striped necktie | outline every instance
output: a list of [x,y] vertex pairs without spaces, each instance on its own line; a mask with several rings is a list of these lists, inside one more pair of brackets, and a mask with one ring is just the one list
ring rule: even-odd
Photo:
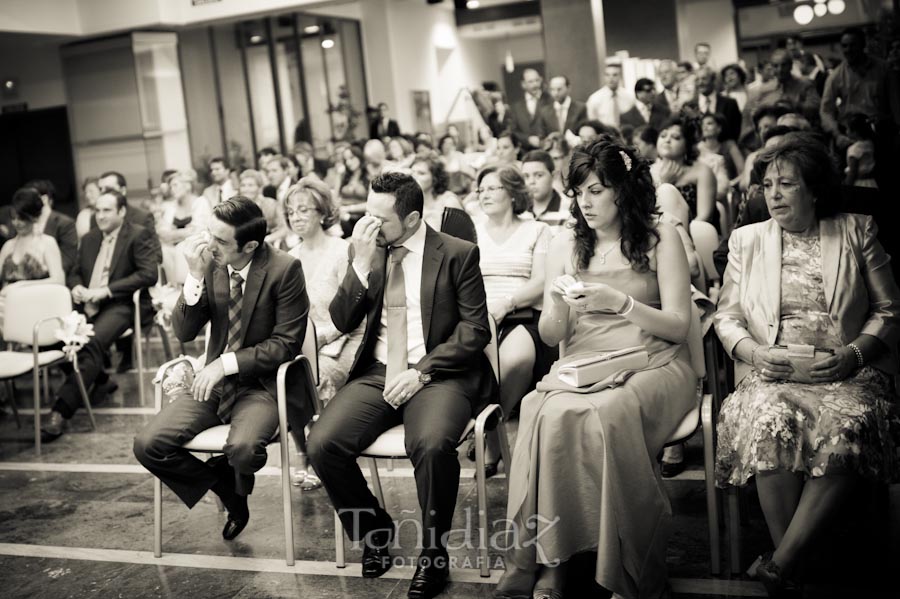
[[396,376],[408,369],[407,303],[406,298],[405,279],[401,262],[410,249],[402,246],[391,248],[385,293],[385,303],[387,327],[387,359],[385,383],[389,383]]
[[[239,272],[235,271],[231,275],[231,281],[230,296],[228,306],[228,331],[226,352],[234,352],[241,348],[241,318],[243,291],[242,286],[244,281]],[[237,384],[238,374],[225,376],[223,383],[223,391],[221,396],[217,413],[223,421],[228,418],[237,395]]]

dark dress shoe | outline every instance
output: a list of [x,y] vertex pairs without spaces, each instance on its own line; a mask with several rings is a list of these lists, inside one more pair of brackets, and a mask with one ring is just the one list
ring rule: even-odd
[[378,578],[388,571],[392,565],[392,560],[390,554],[389,549],[393,536],[393,527],[387,531],[380,532],[369,535],[371,541],[364,543],[362,559],[362,574],[364,578]]
[[243,531],[247,524],[250,516],[244,519],[238,519],[229,514],[228,519],[222,531],[222,535],[225,540],[232,540],[238,536]]
[[90,395],[90,401],[92,406],[98,406],[109,400],[110,396],[119,388],[118,384],[114,381],[108,379],[105,383],[95,383]]
[[59,438],[63,433],[63,429],[65,420],[60,412],[53,410],[41,426],[41,441],[45,443],[51,442]]
[[445,588],[447,584],[449,575],[449,568],[444,557],[445,561],[443,568],[434,565],[418,566],[411,582],[408,592],[408,599],[430,599],[440,594]]
[[123,353],[116,369],[116,373],[121,374],[127,373],[134,369],[133,359],[130,352]]
[[682,473],[685,469],[685,462],[683,460],[679,462],[661,462],[660,473],[662,478],[672,478]]
[[[484,473],[486,480],[494,476],[498,473],[500,460],[493,462],[486,462],[484,466]],[[473,475],[473,478],[477,478],[477,472],[476,475]]]

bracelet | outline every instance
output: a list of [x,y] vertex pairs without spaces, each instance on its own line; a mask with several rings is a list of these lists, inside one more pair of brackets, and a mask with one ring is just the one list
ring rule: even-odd
[[762,344],[758,344],[751,352],[751,360],[750,364],[755,368],[755,356],[756,352],[762,348]]
[[635,305],[635,301],[633,297],[629,295],[627,298],[626,302],[620,310],[616,312],[617,315],[622,316],[627,316],[633,309]]
[[854,343],[849,343],[848,347],[852,349],[856,357],[858,367],[861,368],[863,367],[865,363],[864,358],[862,352],[858,346]]

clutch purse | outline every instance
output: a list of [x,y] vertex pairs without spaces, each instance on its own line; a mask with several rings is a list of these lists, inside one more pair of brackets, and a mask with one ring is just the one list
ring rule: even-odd
[[526,324],[533,322],[535,314],[534,310],[529,307],[521,308],[507,314],[503,319],[502,323],[507,325]]
[[624,349],[598,353],[592,356],[572,361],[559,367],[557,375],[561,382],[574,387],[586,387],[603,380],[616,373],[627,370],[639,370],[647,367],[649,363],[649,356],[644,346],[634,346]]
[[794,369],[789,380],[802,383],[813,383],[815,382],[811,377],[809,372],[811,365],[835,354],[834,350],[823,348],[818,348],[812,345],[792,344],[786,345],[776,345],[769,348],[770,352],[776,355],[784,357],[790,360]]

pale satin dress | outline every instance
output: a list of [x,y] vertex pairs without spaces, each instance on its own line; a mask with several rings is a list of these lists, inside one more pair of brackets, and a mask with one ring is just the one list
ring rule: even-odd
[[[666,554],[671,508],[657,471],[655,457],[686,414],[696,405],[698,377],[691,366],[688,346],[675,344],[651,335],[615,313],[580,314],[567,346],[567,354],[522,402],[519,430],[510,473],[508,515],[518,535],[518,543],[506,556],[510,563],[530,571],[535,565],[565,561],[580,552],[598,551],[595,579],[602,586],[626,598],[660,597],[666,590]],[[644,345],[651,357],[647,369],[617,377],[617,383],[601,382],[589,388],[573,389],[559,382],[556,373],[559,364],[601,351]],[[603,282],[633,296],[636,300],[657,308],[661,306],[656,272],[639,273],[628,267],[597,274],[584,271],[577,277],[587,282]]]

